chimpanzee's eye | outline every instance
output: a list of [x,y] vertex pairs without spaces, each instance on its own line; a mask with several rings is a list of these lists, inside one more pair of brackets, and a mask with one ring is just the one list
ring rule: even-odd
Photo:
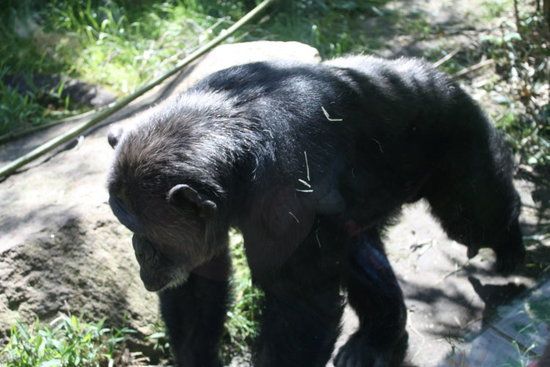
[[137,217],[131,213],[129,211],[126,207],[121,199],[115,196],[110,196],[109,203],[114,214],[124,226],[125,226],[131,231],[138,234],[143,232],[142,228]]

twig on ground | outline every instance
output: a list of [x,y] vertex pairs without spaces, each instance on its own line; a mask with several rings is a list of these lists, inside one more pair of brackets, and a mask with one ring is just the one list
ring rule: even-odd
[[495,64],[493,59],[487,59],[466,68],[452,75],[453,79],[457,79],[462,77],[472,72],[487,66]]
[[436,69],[451,59],[459,52],[460,52],[461,48],[460,47],[453,50],[443,57],[432,64]]

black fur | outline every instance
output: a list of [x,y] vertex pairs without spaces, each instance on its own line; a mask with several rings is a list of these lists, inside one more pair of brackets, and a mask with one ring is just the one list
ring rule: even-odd
[[226,257],[227,230],[233,225],[243,232],[247,257],[255,281],[266,293],[261,331],[254,353],[255,366],[325,366],[338,333],[342,306],[340,287],[347,289],[349,302],[360,318],[360,327],[335,357],[336,366],[397,366],[405,355],[407,340],[403,296],[385,254],[379,233],[404,203],[426,198],[450,237],[468,246],[472,255],[483,245],[494,248],[500,269],[509,270],[525,256],[518,222],[519,200],[512,183],[511,160],[500,135],[493,129],[478,106],[451,79],[419,60],[405,59],[391,61],[368,57],[350,57],[317,65],[279,62],[254,63],[226,69],[207,77],[186,93],[151,110],[134,129],[109,140],[118,147],[109,183],[113,211],[123,223],[135,228],[134,244],[145,284],[151,290],[160,290],[162,308],[178,366],[218,366],[217,348],[224,318],[229,270]]

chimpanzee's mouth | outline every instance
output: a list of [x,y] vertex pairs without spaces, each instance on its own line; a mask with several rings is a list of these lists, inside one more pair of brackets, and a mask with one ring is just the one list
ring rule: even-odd
[[156,292],[163,288],[170,280],[169,278],[165,277],[157,276],[149,273],[142,268],[140,271],[140,276],[143,283],[146,289],[151,292]]
[[168,273],[163,275],[157,274],[152,274],[142,268],[140,271],[140,276],[143,283],[146,289],[151,292],[160,292],[165,290],[169,288],[174,288],[179,286],[184,283],[188,278],[189,274],[185,271],[181,269],[171,269]]

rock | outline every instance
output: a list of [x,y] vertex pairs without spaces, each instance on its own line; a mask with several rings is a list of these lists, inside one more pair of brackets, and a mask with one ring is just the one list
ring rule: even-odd
[[[6,298],[8,309],[18,317],[27,320],[36,318],[47,319],[53,317],[60,311],[79,314],[95,318],[106,318],[117,324],[122,324],[125,317],[136,318],[139,323],[133,326],[145,325],[155,321],[156,308],[154,294],[143,292],[139,279],[135,277],[138,268],[128,247],[120,238],[129,235],[128,231],[121,228],[112,220],[99,226],[97,220],[91,222],[74,217],[67,216],[64,224],[59,228],[44,231],[43,235],[29,240],[2,253],[0,291]],[[103,211],[108,218],[107,210]]]
[[[57,151],[51,157],[35,162],[24,170],[0,183],[0,295],[0,334],[17,320],[29,322],[37,318],[47,321],[61,311],[82,315],[91,320],[106,318],[110,324],[130,326],[144,333],[158,320],[156,295],[146,291],[141,282],[130,241],[130,233],[116,221],[107,204],[106,180],[112,152],[107,142],[107,127],[102,127]],[[278,58],[295,59],[318,63],[319,57],[316,49],[294,42],[254,42],[220,46],[209,53],[182,74],[144,96],[109,121],[129,125],[134,121],[126,116],[132,112],[146,109],[150,104],[184,89],[205,75],[222,68],[241,63]],[[29,151],[53,133],[43,132],[38,135],[31,136],[0,146],[0,162],[6,162]],[[55,136],[74,125],[56,127]]]
[[197,81],[209,74],[231,66],[236,65],[266,60],[298,60],[317,63],[321,61],[319,53],[315,48],[296,42],[287,42],[257,41],[256,42],[222,45],[216,48],[195,63],[183,73],[185,79],[175,87],[176,92],[184,90]]

